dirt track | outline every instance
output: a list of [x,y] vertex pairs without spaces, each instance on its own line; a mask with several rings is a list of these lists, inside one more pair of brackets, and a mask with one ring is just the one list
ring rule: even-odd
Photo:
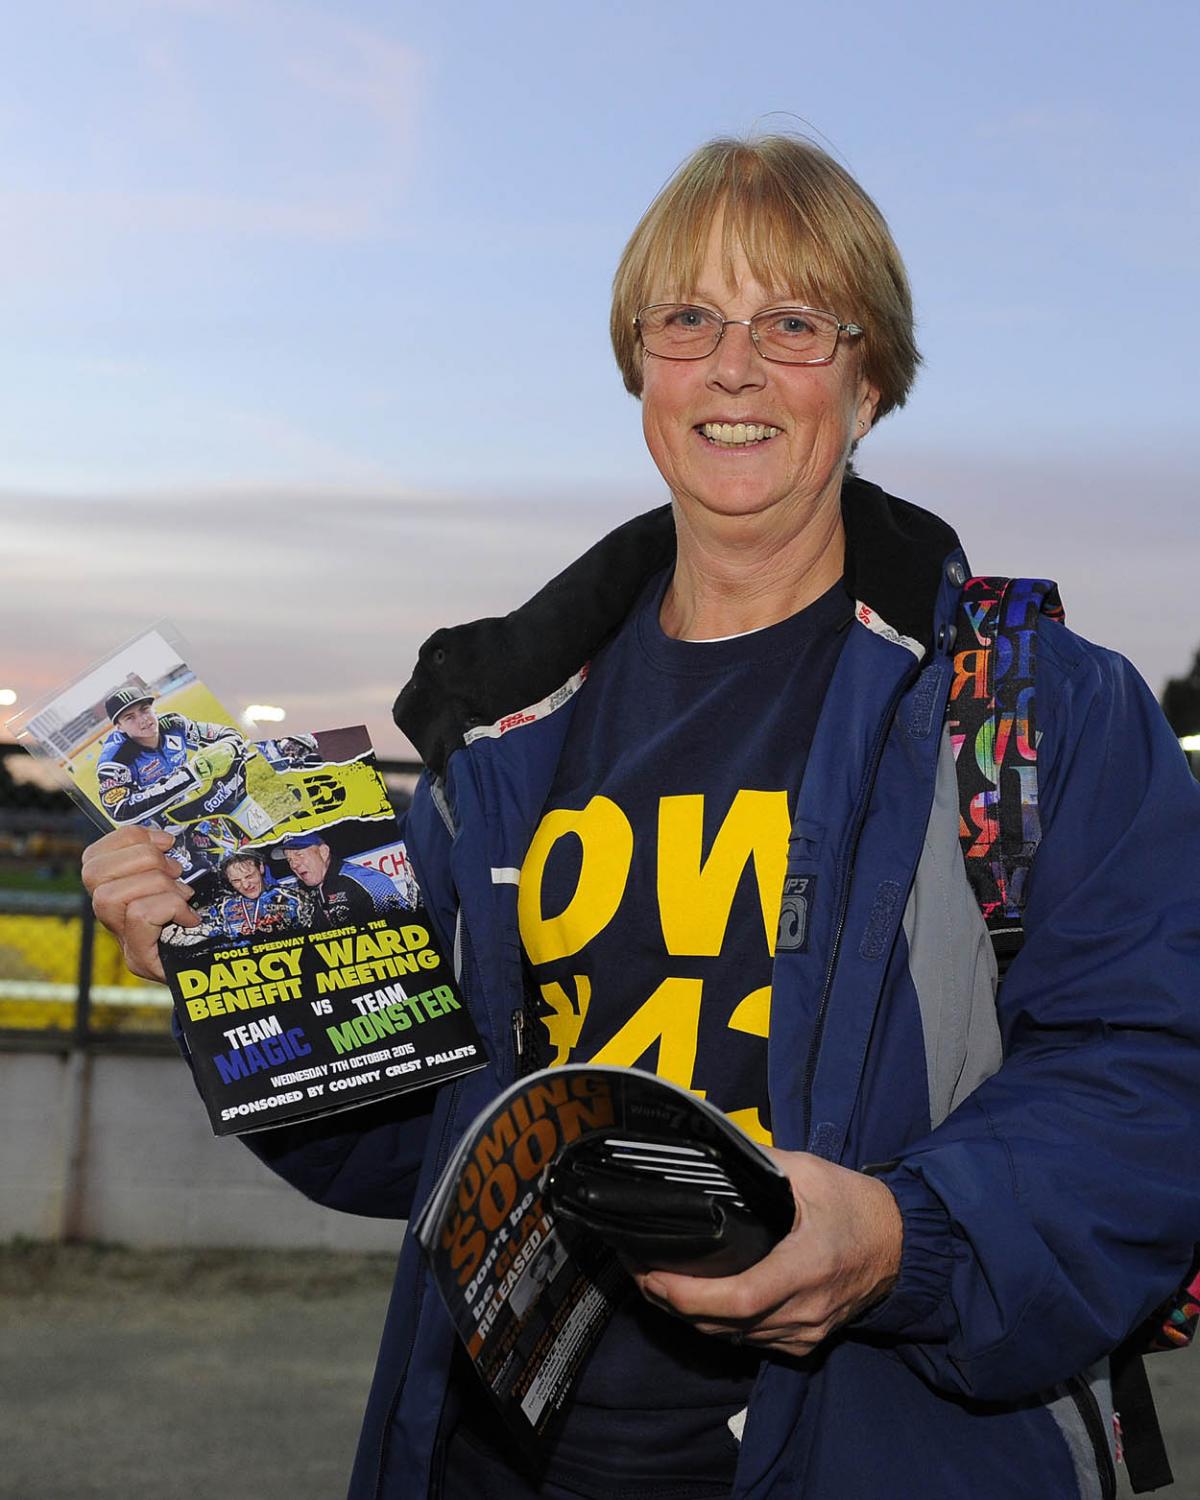
[[[0,1500],[342,1500],[390,1286],[392,1257],[268,1252],[143,1253],[82,1247],[15,1246],[0,1253]],[[1193,1349],[1149,1362],[1177,1478],[1170,1500],[1200,1500],[1200,1358]]]
[[392,1258],[290,1253],[142,1253],[37,1247],[0,1253],[0,1454],[0,1497],[5,1500],[342,1500],[391,1283]]

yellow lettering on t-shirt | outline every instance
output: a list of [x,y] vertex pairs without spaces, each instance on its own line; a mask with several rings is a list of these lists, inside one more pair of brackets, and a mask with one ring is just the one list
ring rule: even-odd
[[707,860],[701,860],[705,802],[702,795],[663,796],[659,804],[658,895],[662,929],[668,952],[677,956],[717,956],[721,952],[735,892],[748,861],[753,860],[768,952],[774,951],[791,825],[786,793],[744,790],[739,790],[715,838]]
[[[665,979],[619,1031],[590,1059],[592,1063],[631,1067],[657,1042],[658,1050],[655,1072],[659,1076],[685,1088],[691,1088],[695,1065],[702,990],[702,979],[670,977]],[[701,1098],[704,1091],[693,1090]]]
[[735,1008],[728,1022],[729,1027],[753,1036],[767,1038],[769,1033],[771,994],[771,987],[767,985],[755,990],[746,995]]
[[[546,814],[534,835],[522,868],[518,893],[518,916],[521,938],[531,963],[535,966],[575,954],[605,928],[617,911],[624,892],[633,853],[633,832],[625,813],[609,798],[595,795],[583,810],[558,809]],[[578,838],[583,849],[579,881],[566,908],[557,917],[542,916],[542,887],[545,868],[555,843],[567,835]]]
[[574,979],[577,997],[577,1007],[573,1005],[563,985],[555,981],[541,985],[541,994],[551,1013],[540,1017],[547,1031],[549,1044],[555,1048],[555,1054],[549,1061],[548,1066],[556,1067],[566,1063],[577,1044],[591,998],[591,980],[586,974],[575,974]]
[[[738,1004],[728,1022],[729,1028],[766,1039],[769,1034],[771,986],[764,986],[749,993]],[[728,1117],[753,1139],[761,1144],[768,1145],[774,1143],[772,1134],[763,1123],[757,1107],[727,1111]]]
[[773,1145],[773,1136],[763,1123],[757,1106],[748,1108],[726,1111],[727,1118],[752,1139],[761,1145]]

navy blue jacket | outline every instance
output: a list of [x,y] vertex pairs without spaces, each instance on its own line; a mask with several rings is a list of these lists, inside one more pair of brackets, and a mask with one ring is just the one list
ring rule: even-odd
[[[776,951],[769,1045],[771,1112],[776,1144],[881,1173],[898,1198],[905,1226],[901,1279],[889,1298],[806,1360],[767,1359],[751,1400],[735,1494],[817,1500],[1095,1498],[1113,1493],[1105,1355],[1180,1281],[1200,1232],[1200,902],[1200,790],[1147,688],[1128,663],[1049,621],[1039,625],[1038,698],[1043,840],[1031,875],[1026,942],[996,1000],[994,959],[961,864],[954,766],[944,715],[953,675],[953,618],[966,563],[954,533],[938,519],[853,477],[844,486],[848,589],[860,605],[824,705],[805,772],[787,873],[817,876],[804,949]],[[667,508],[624,525],[512,615],[434,634],[397,704],[397,718],[429,767],[407,819],[406,841],[434,920],[455,957],[491,1066],[444,1087],[249,1139],[264,1161],[319,1202],[361,1214],[406,1217],[421,1203],[466,1124],[518,1070],[523,996],[514,877],[542,810],[585,664],[675,547]],[[350,1492],[351,1500],[404,1500],[434,1492],[451,1411],[446,1382],[454,1333],[411,1237],[403,1250]]]

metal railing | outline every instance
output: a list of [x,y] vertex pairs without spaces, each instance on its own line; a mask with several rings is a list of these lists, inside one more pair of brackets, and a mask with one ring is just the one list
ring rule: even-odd
[[109,1045],[118,1040],[127,1048],[169,1049],[171,1005],[166,988],[137,979],[126,970],[117,941],[97,923],[86,895],[0,889],[0,1046],[63,1050]]

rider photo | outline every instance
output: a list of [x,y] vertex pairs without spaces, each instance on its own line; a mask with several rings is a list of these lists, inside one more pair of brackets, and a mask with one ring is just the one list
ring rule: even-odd
[[105,711],[113,727],[101,745],[97,775],[101,807],[115,824],[146,824],[179,832],[174,855],[183,865],[184,878],[211,885],[211,874],[220,861],[246,842],[269,833],[274,820],[248,792],[246,767],[250,748],[240,733],[227,724],[196,721],[179,712],[155,710],[155,695],[149,689],[130,685],[114,689],[105,699]]
[[394,882],[379,871],[338,854],[338,846],[345,847],[345,826],[336,829],[304,833],[288,837],[272,850],[273,857],[281,858],[296,881],[312,896],[315,906],[311,926],[320,929],[330,929],[361,923],[393,913],[398,914],[411,909]]
[[304,733],[293,733],[279,738],[257,741],[257,748],[269,765],[277,771],[314,767],[325,763],[316,735]]
[[169,810],[177,822],[198,814],[210,816],[236,814],[252,837],[269,831],[270,821],[255,804],[245,807],[246,788],[245,767],[247,744],[236,730],[225,724],[198,723],[177,712],[156,713],[155,696],[150,690],[129,686],[116,689],[107,697],[104,708],[113,726],[102,745],[98,772],[101,804],[115,823],[144,822]]
[[202,926],[190,930],[176,924],[163,931],[163,941],[175,946],[243,946],[267,938],[282,937],[311,928],[316,902],[312,894],[292,876],[275,877],[262,851],[246,848],[227,856],[220,865],[221,890],[208,905],[198,908]]

